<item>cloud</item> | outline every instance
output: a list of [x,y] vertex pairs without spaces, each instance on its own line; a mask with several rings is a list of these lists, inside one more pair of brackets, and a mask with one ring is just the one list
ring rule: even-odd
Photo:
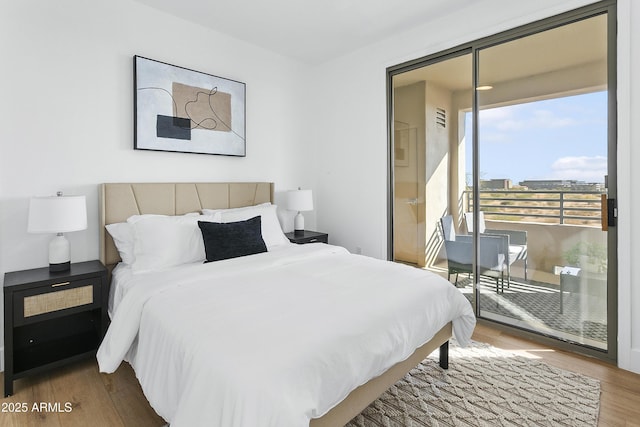
[[510,107],[503,107],[501,108],[496,108],[481,110],[479,114],[481,123],[486,124],[498,123],[512,117],[514,112],[514,109]]
[[604,177],[607,173],[607,158],[603,156],[595,156],[591,157],[585,156],[577,156],[575,157],[562,157],[553,162],[551,166],[552,171],[549,179],[554,179],[575,180],[589,182],[604,182]]

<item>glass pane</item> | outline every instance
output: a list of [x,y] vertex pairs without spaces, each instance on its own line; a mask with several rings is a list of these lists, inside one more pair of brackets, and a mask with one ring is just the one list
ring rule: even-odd
[[393,223],[394,239],[394,260],[436,270],[443,275],[447,274],[446,262],[441,235],[440,220],[443,215],[452,214],[457,222],[460,218],[459,203],[464,194],[464,111],[471,108],[472,67],[471,54],[445,59],[418,69],[395,75],[392,80],[393,88],[394,219]]
[[[406,117],[403,117],[407,122],[394,120],[394,157],[395,181],[394,194],[395,198],[394,217],[394,260],[419,265],[418,254],[418,231],[419,227],[418,212],[418,163],[417,159],[418,139],[418,127]],[[407,101],[406,89],[397,91],[402,100]]]
[[[479,207],[468,206],[467,210],[478,216],[477,229],[480,233],[479,316],[599,349],[607,350],[607,232],[601,228],[601,199],[606,196],[606,177],[608,173],[607,106],[607,18],[601,15],[481,50],[478,57],[479,84],[477,88],[479,111],[478,121]],[[471,150],[467,149],[467,170],[471,170]]]

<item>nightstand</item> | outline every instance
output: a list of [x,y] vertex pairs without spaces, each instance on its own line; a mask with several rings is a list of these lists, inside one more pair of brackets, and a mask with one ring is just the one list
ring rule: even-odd
[[293,232],[285,233],[285,236],[293,243],[302,244],[319,242],[320,243],[328,243],[328,234],[319,232],[304,230],[303,235],[297,235]]
[[4,397],[13,394],[13,380],[47,371],[94,355],[106,331],[108,324],[108,293],[107,270],[99,260],[77,263],[72,263],[69,271],[50,273],[49,267],[6,273],[4,283],[4,322],[5,352]]

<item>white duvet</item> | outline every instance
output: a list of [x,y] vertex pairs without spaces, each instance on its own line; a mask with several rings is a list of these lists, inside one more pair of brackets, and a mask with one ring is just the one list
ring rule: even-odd
[[308,426],[310,419],[322,416],[357,387],[407,357],[448,322],[453,321],[454,334],[461,345],[468,343],[476,322],[470,304],[454,286],[438,276],[419,269],[351,254],[342,248],[323,244],[289,245],[277,251],[211,263],[185,266],[168,270],[127,276],[112,317],[112,322],[97,354],[101,372],[114,372],[125,358],[131,363],[150,404],[171,426],[286,427]]

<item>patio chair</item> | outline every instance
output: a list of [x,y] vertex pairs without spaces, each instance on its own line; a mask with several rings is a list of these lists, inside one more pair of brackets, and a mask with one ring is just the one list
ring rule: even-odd
[[[473,236],[469,235],[456,235],[454,228],[452,216],[448,215],[440,219],[444,240],[448,271],[448,280],[450,280],[452,274],[456,274],[455,283],[457,287],[459,273],[473,273]],[[490,277],[496,281],[496,292],[503,292],[505,273],[508,269],[505,253],[508,247],[508,236],[480,235],[480,244],[479,274],[483,276]]]
[[[481,210],[479,213],[479,230],[482,235],[505,235],[509,236],[509,249],[507,255],[507,263],[508,267],[507,276],[507,287],[509,287],[510,281],[510,266],[516,261],[522,260],[524,263],[524,279],[527,280],[527,231],[494,229],[488,229],[485,227],[484,214]],[[464,215],[465,223],[468,234],[473,234],[473,227],[474,223],[473,218],[473,212],[466,212]]]

